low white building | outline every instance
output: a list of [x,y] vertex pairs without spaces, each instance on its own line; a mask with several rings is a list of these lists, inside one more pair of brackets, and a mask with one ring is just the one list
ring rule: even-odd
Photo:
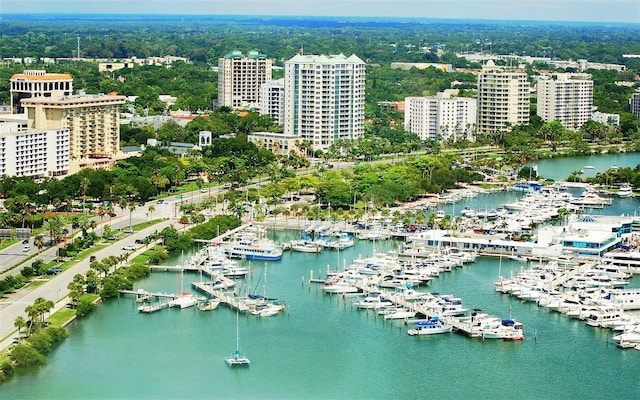
[[596,122],[602,123],[608,125],[612,125],[619,126],[620,124],[620,116],[619,114],[615,114],[603,113],[597,111],[592,114],[592,118],[591,119]]

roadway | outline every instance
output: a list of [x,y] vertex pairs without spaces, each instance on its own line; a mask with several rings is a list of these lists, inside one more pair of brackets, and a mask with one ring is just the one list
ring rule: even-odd
[[[173,226],[177,229],[183,227],[177,221],[179,204],[201,201],[210,195],[215,195],[220,188],[212,188],[204,193],[198,191],[184,194],[178,198],[174,196],[164,199],[161,204],[156,201],[151,201],[143,206],[137,207],[130,215],[128,210],[121,211],[116,217],[111,218],[95,219],[99,223],[95,230],[99,235],[104,224],[111,224],[112,228],[123,230],[130,225],[136,225],[147,221],[151,218],[165,220],[152,226],[125,236],[111,245],[94,253],[99,261],[111,255],[118,255],[126,253],[121,247],[131,245],[139,248],[131,254],[141,251],[145,248],[134,244],[137,239],[141,240],[147,236],[168,226]],[[5,296],[0,302],[0,350],[4,349],[11,345],[14,337],[17,337],[17,331],[13,324],[18,315],[28,319],[24,309],[33,303],[37,298],[42,297],[55,302],[54,312],[66,306],[68,291],[67,287],[76,274],[85,274],[89,269],[89,258],[79,261],[69,269],[55,276],[42,276],[45,283],[33,289],[28,286],[12,294]],[[28,252],[21,252],[24,245],[20,242],[3,250],[1,258],[4,270],[0,275],[1,279],[9,275],[17,275],[23,266],[30,265],[30,261],[39,258],[48,261],[56,257],[57,248],[62,244],[46,248],[26,263],[15,268],[9,269],[17,263],[23,261],[27,255],[36,254],[38,249],[32,249]],[[150,216],[148,208],[152,204],[156,210]]]

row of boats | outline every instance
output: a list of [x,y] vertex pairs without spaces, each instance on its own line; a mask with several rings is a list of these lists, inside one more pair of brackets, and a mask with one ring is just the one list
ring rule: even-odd
[[417,336],[462,331],[473,337],[480,337],[488,339],[519,340],[524,339],[524,331],[521,323],[511,319],[503,319],[481,313],[479,309],[471,311],[463,305],[463,300],[454,296],[418,290],[416,288],[438,277],[440,273],[450,271],[455,267],[475,261],[476,254],[455,249],[442,249],[438,251],[432,251],[431,255],[420,258],[401,259],[396,252],[378,253],[366,258],[359,257],[341,271],[327,271],[327,277],[322,282],[322,292],[329,294],[339,294],[357,296],[364,296],[352,302],[353,308],[361,310],[374,310],[386,320],[403,320],[412,326],[406,333]]
[[640,347],[640,318],[627,311],[640,309],[640,289],[622,289],[621,286],[628,283],[631,273],[623,267],[601,263],[587,263],[569,267],[559,265],[555,262],[532,264],[530,268],[521,270],[517,275],[507,279],[501,277],[495,283],[495,290],[510,295],[525,301],[535,302],[541,307],[564,314],[570,318],[584,320],[588,326],[612,329],[615,334],[611,339],[621,348]]

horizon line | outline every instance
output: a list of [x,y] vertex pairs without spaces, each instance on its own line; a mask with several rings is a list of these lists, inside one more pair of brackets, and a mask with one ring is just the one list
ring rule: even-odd
[[618,21],[569,20],[531,19],[498,19],[476,18],[446,17],[426,17],[404,16],[367,16],[345,15],[341,16],[337,15],[304,15],[282,14],[199,14],[192,13],[188,14],[164,13],[83,13],[61,12],[6,12],[0,15],[0,21],[3,17],[16,16],[50,16],[54,15],[79,16],[119,16],[123,17],[130,16],[136,17],[143,16],[176,17],[243,17],[266,18],[295,18],[328,19],[338,20],[340,19],[351,18],[363,20],[384,20],[388,21],[399,20],[428,21],[464,21],[487,22],[508,22],[512,23],[523,22],[528,22],[558,24],[562,23],[577,24],[592,24],[605,25],[609,24],[632,25],[636,25],[640,26],[640,22]]

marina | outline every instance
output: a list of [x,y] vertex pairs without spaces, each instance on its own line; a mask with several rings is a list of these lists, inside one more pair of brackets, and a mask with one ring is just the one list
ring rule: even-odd
[[[280,261],[235,260],[249,271],[228,293],[231,301],[233,292],[259,293],[265,268],[268,272],[268,294],[287,300],[286,310],[271,318],[260,318],[222,305],[206,313],[194,308],[140,315],[135,293],[103,304],[87,318],[69,327],[70,337],[52,352],[47,366],[15,377],[2,387],[7,398],[212,398],[236,398],[247,397],[308,399],[327,398],[419,398],[427,392],[441,393],[443,398],[512,398],[515,392],[495,389],[517,382],[517,396],[524,398],[556,399],[561,392],[565,398],[639,398],[640,390],[634,382],[640,374],[640,352],[635,350],[635,331],[595,328],[541,304],[558,300],[553,293],[534,302],[494,290],[500,275],[507,279],[540,262],[511,251],[499,256],[480,256],[472,263],[464,263],[429,279],[425,288],[377,288],[392,295],[425,301],[425,292],[450,294],[462,300],[469,313],[459,319],[471,325],[499,326],[511,316],[524,327],[525,340],[517,342],[476,338],[451,333],[413,337],[406,332],[423,317],[386,318],[379,310],[357,310],[350,305],[363,296],[348,292],[354,282],[347,282],[338,295],[323,291],[327,273],[337,276],[345,268],[376,253],[403,252],[404,240],[355,240],[353,247],[314,254],[284,251]],[[511,203],[523,195],[507,192],[484,194],[440,207],[448,214],[459,215],[466,205],[475,210],[492,209],[485,205]],[[176,272],[159,270],[135,285],[151,293],[167,293],[176,288]],[[588,212],[592,214],[633,215],[639,204],[635,198],[615,198],[612,205]],[[251,368],[231,368],[221,361],[236,347],[236,328],[240,333],[240,345],[251,361]],[[283,243],[300,237],[299,231],[266,231],[268,238]],[[211,278],[184,270],[185,282],[205,282]],[[631,326],[638,311],[628,310],[617,327]],[[145,360],[145,367],[125,370],[121,366],[135,359]],[[622,291],[640,288],[637,274]],[[167,266],[182,265],[179,255],[165,262]],[[65,377],[73,370],[75,386],[70,387]],[[172,370],[170,380],[156,379],[168,369]],[[595,161],[579,161],[581,165],[592,164],[599,169]],[[373,365],[385,365],[389,368],[366,368]],[[633,249],[619,251],[627,257]],[[460,378],[452,386],[451,376]]]

